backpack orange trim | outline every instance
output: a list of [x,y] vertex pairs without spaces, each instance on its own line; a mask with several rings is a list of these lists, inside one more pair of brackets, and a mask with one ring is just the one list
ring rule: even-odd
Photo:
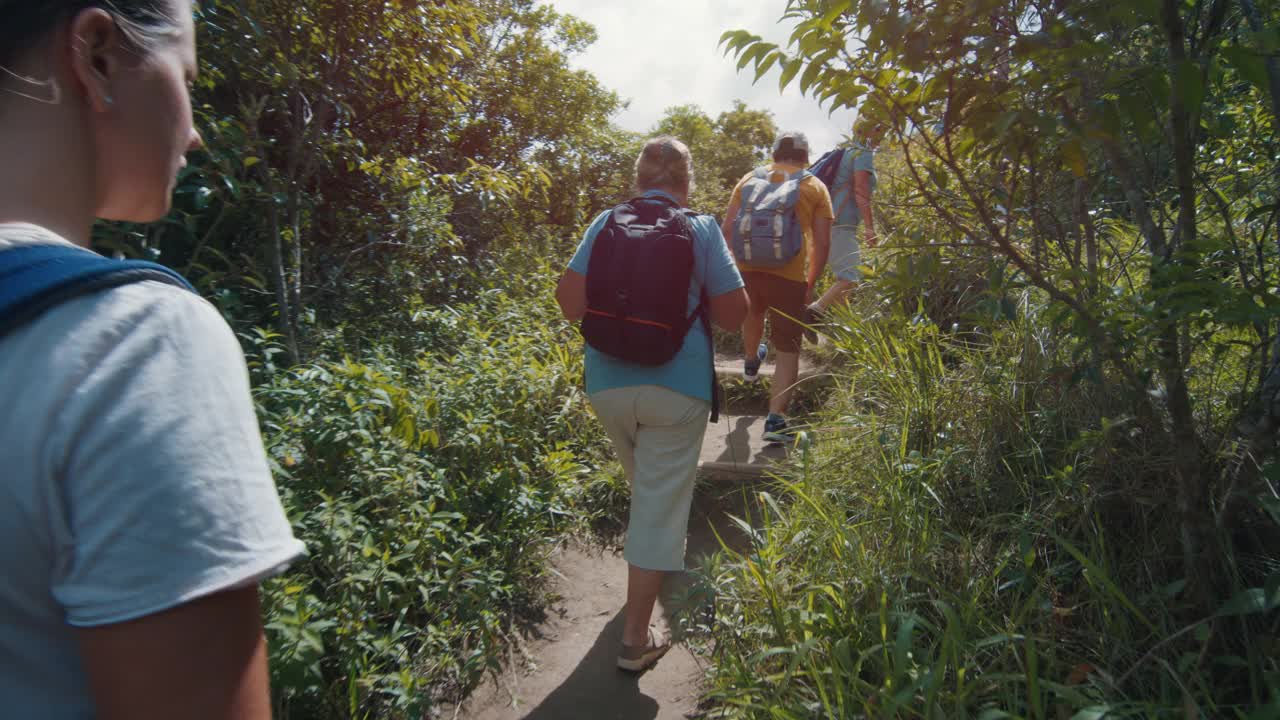
[[626,322],[630,322],[657,327],[667,330],[673,330],[672,325],[630,317],[622,317],[600,311],[587,308],[586,313],[604,317],[621,319]]

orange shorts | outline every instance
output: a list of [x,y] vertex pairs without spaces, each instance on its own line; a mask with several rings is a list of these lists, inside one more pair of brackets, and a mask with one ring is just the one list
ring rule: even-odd
[[768,308],[770,324],[769,341],[777,352],[800,353],[803,328],[799,321],[804,314],[806,283],[786,279],[772,273],[757,271],[742,271],[742,275],[753,312],[758,312],[763,308]]

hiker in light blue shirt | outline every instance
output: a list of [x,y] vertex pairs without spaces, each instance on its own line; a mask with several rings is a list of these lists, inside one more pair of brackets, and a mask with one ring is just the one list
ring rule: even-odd
[[861,223],[865,226],[865,239],[867,247],[874,248],[877,244],[871,205],[871,201],[877,182],[874,166],[874,151],[886,128],[878,118],[867,116],[860,118],[853,128],[853,139],[842,159],[834,180],[832,202],[836,216],[831,233],[830,265],[836,278],[831,288],[808,308],[817,316],[837,302],[843,301],[862,278],[860,267],[862,263],[861,250],[856,231]]
[[[586,345],[585,365],[587,390],[593,409],[604,426],[630,482],[632,494],[624,556],[629,565],[622,647],[615,663],[623,670],[644,671],[658,661],[670,646],[666,639],[651,637],[649,625],[664,574],[684,570],[685,539],[695,476],[712,401],[713,356],[711,342],[702,322],[694,322],[673,358],[661,366],[647,366],[624,361]],[[715,220],[707,215],[691,216],[693,268],[689,278],[686,314],[693,314],[705,289],[710,321],[725,329],[736,330],[745,318],[748,302],[742,279]],[[658,137],[647,142],[636,163],[636,186],[642,198],[663,199],[684,207],[691,189],[694,168],[688,148],[674,137]],[[601,214],[588,228],[557,289],[557,299],[567,319],[577,321],[587,314],[587,276],[596,239],[614,212],[612,208]],[[608,252],[609,245],[601,243],[602,252]]]

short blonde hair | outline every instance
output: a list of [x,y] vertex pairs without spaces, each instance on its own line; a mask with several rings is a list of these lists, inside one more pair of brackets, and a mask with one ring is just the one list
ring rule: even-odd
[[665,135],[653,138],[647,141],[635,163],[636,189],[641,192],[652,190],[665,190],[687,195],[692,192],[694,185],[694,172],[691,154],[687,146],[674,136]]

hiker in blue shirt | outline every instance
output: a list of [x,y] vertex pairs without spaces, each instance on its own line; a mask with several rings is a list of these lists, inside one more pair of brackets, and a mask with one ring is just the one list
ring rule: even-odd
[[808,307],[812,315],[817,316],[836,303],[843,301],[863,277],[859,268],[862,264],[861,249],[857,236],[859,223],[865,226],[864,238],[868,248],[876,248],[877,240],[872,211],[872,198],[877,182],[874,166],[875,149],[886,131],[882,121],[869,115],[860,118],[853,128],[853,137],[842,159],[833,184],[832,199],[835,215],[831,236],[830,264],[836,279],[827,292]]
[[[707,324],[697,320],[687,327],[673,357],[661,365],[644,365],[610,356],[590,344],[593,337],[584,321],[586,389],[592,406],[611,439],[632,487],[631,503],[624,556],[629,565],[622,649],[616,663],[623,670],[642,671],[650,667],[670,648],[667,641],[650,637],[649,624],[664,575],[684,570],[685,539],[696,471],[713,398],[714,358]],[[685,261],[691,249],[691,271],[685,271],[687,302],[678,302],[684,318],[703,317],[694,312],[702,305],[713,323],[735,331],[745,318],[748,302],[743,282],[714,218],[684,212],[693,181],[693,164],[688,148],[676,138],[663,136],[647,141],[635,165],[636,185],[641,197],[604,212],[589,226],[557,289],[557,299],[567,320],[578,321],[589,315],[602,316],[620,333],[644,334],[654,321],[588,306],[589,290],[602,287],[600,277],[615,278],[620,286],[647,272],[624,301],[633,303],[647,289],[667,284],[676,271],[675,253],[651,263],[648,255],[617,269],[617,257],[604,258],[600,265],[593,264],[593,250],[624,252],[613,240],[622,221],[641,236],[627,239],[649,253],[652,235],[630,219],[638,217],[637,206],[666,219],[688,218],[692,245],[680,240]],[[598,268],[601,276],[589,281],[591,268]],[[606,228],[612,234],[601,242],[600,238]],[[606,292],[610,299],[624,292]]]

